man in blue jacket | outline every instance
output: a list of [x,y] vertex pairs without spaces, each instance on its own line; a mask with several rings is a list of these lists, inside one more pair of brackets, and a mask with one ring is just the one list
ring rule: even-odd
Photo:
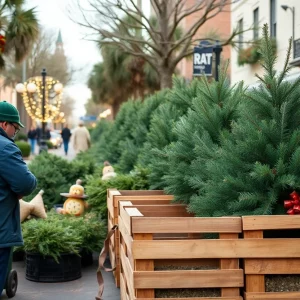
[[21,234],[20,211],[19,200],[24,196],[32,193],[36,187],[37,183],[35,176],[29,171],[27,166],[22,157],[21,151],[15,144],[13,139],[23,125],[20,121],[19,112],[13,105],[5,101],[1,101],[0,104],[0,298],[5,284],[11,247],[23,245],[22,232]]

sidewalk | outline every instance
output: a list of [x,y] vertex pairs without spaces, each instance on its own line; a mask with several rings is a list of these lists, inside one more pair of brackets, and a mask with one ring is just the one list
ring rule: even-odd
[[[94,300],[98,291],[98,285],[96,277],[97,263],[95,259],[93,265],[88,267],[82,268],[82,277],[77,280],[67,282],[51,283],[44,283],[28,281],[25,277],[25,262],[14,262],[13,267],[17,272],[19,281],[16,296],[11,299],[18,300]],[[120,300],[120,291],[115,285],[113,274],[104,271],[102,272],[104,279],[105,287],[103,297],[104,300]],[[0,299],[3,300],[8,299],[4,291]]]

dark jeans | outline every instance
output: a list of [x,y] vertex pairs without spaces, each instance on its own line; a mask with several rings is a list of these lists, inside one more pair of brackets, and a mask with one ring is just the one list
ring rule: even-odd
[[68,152],[68,148],[69,140],[63,140],[65,154],[69,153]]
[[0,298],[5,284],[6,283],[6,279],[8,268],[9,259],[11,248],[10,247],[6,248],[0,248]]

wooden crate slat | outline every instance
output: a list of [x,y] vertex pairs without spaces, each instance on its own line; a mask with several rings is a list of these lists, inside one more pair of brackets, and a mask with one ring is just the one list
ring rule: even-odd
[[271,216],[246,216],[242,217],[243,229],[244,230],[266,230],[287,229],[299,229],[300,227],[300,215],[296,215],[292,216],[288,215],[273,215]]
[[117,195],[121,195],[120,191],[119,191],[116,189],[108,189],[108,198],[112,199],[113,197]]
[[172,300],[243,300],[243,297],[239,296],[235,297],[201,297],[183,298],[134,298],[134,300],[167,300],[165,299]]
[[151,271],[144,272],[140,271],[134,271],[133,275],[134,277],[134,287],[138,289],[155,289],[160,288],[164,289],[173,288],[197,288],[230,287],[243,287],[244,283],[243,278],[243,270],[193,270]]
[[[220,268],[221,270],[228,269],[239,269],[239,259],[221,259],[220,262]],[[225,287],[221,288],[221,295],[222,297],[227,296],[239,296],[240,294],[240,290],[239,288],[229,287]],[[220,233],[219,235],[219,239],[238,239],[238,233]]]
[[300,257],[300,239],[246,239],[242,240],[187,240],[181,241],[174,240],[166,241],[162,240],[144,241],[133,241],[132,247],[133,251],[132,252],[135,259],[165,259],[198,258],[263,258],[267,257],[271,258],[294,257]]
[[209,218],[188,218],[184,217],[172,218],[168,218],[166,219],[157,217],[149,218],[137,217],[132,219],[132,233],[177,233],[184,232],[193,233],[197,232],[206,233],[240,233],[242,230],[241,221],[240,217]]
[[[144,259],[140,260],[134,260],[135,265],[134,268],[134,272],[139,271],[145,272],[146,270],[146,273],[155,271],[154,270],[154,261],[151,259],[147,260]],[[155,296],[155,292],[154,289],[150,288],[146,288],[140,289],[134,284],[135,294],[137,298],[139,298],[146,297],[151,298]],[[152,234],[134,234],[133,239],[140,240],[152,240],[153,237]],[[133,279],[134,281],[134,276]]]
[[204,266],[214,268],[218,268],[219,266],[219,259],[178,259],[174,260],[170,259],[166,259],[162,260],[154,260],[154,265],[157,267],[170,265],[171,266],[180,266],[191,267],[198,266],[196,267]]
[[130,299],[134,299],[135,295],[133,287],[133,270],[127,257],[126,256],[124,249],[122,245],[120,245],[120,257],[122,268],[124,272],[124,276],[126,277],[126,281]]
[[[158,206],[150,204],[139,204],[137,205],[132,203],[132,201],[127,201],[126,202],[131,204],[129,205],[136,207],[142,214],[145,212],[157,212],[161,211],[174,212],[186,212],[186,205],[180,204],[166,204],[168,205],[162,204]],[[124,201],[121,201],[120,205],[124,206]]]
[[201,297],[183,298],[134,298],[134,300],[167,300],[165,299],[172,300],[243,300],[243,298],[242,296],[238,296],[236,297]]
[[156,205],[154,206],[160,205],[164,205],[171,204],[172,199],[142,199],[144,200],[138,199],[134,199],[129,201],[133,204],[131,205]]
[[109,215],[112,220],[114,219],[114,211],[113,200],[108,198],[107,201],[107,206]]
[[126,285],[125,280],[122,273],[120,275],[120,292],[121,300],[130,300],[129,295],[127,293],[126,289]]
[[118,190],[120,194],[120,195],[124,196],[133,195],[133,196],[138,195],[166,195],[163,190]]
[[143,215],[146,217],[159,217],[163,218],[178,217],[192,218],[195,216],[185,211],[170,211],[172,212],[164,211],[142,211]]
[[259,293],[249,293],[245,292],[244,295],[244,299],[247,300],[276,300],[286,300],[295,299],[299,300],[300,298],[300,292],[277,292]]
[[136,208],[132,208],[128,207],[121,210],[120,211],[120,216],[122,219],[124,223],[126,230],[130,233],[128,234],[132,235],[132,217],[135,216],[143,216]]
[[244,268],[245,270],[245,274],[300,274],[300,259],[298,258],[279,258],[273,259],[266,258],[262,259],[249,259],[245,260],[245,264]]
[[122,218],[120,216],[119,218],[119,230],[121,235],[125,242],[127,247],[130,248],[132,247],[132,241],[133,241],[132,237],[128,231],[129,228],[126,227],[124,223]]
[[158,199],[167,200],[173,200],[175,196],[171,195],[129,195],[127,196],[117,195],[113,197],[113,203],[114,207],[116,207],[118,206],[118,202],[124,200],[131,201],[136,199],[145,200],[160,200]]

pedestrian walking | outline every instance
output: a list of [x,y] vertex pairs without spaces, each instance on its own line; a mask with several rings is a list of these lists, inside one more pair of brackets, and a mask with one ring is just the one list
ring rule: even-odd
[[80,122],[78,127],[74,130],[73,135],[73,147],[77,155],[80,152],[88,150],[89,146],[90,148],[91,141],[89,132],[82,122]]
[[37,182],[35,176],[29,170],[22,157],[21,151],[16,145],[13,140],[15,136],[19,131],[20,127],[24,128],[24,126],[20,121],[19,111],[11,104],[5,101],[0,101],[0,108],[0,179],[0,298],[5,284],[9,261],[11,247],[16,246],[23,246],[23,241],[21,231],[19,199],[32,193],[36,187]]
[[42,137],[42,128],[39,126],[38,125],[36,130],[37,132],[37,143],[40,147],[40,141]]
[[63,130],[61,131],[61,135],[63,140],[64,148],[65,155],[69,154],[68,153],[68,148],[71,135],[71,132],[69,128],[68,129],[68,125],[67,122],[64,126]]
[[37,139],[37,131],[35,127],[33,126],[31,126],[31,127],[27,134],[28,139],[30,143],[31,149],[31,154],[34,155],[35,153],[35,147]]

